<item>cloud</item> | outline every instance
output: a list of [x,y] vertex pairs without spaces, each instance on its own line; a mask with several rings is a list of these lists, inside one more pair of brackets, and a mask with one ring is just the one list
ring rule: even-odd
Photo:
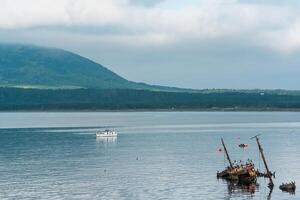
[[163,2],[164,1],[166,0],[130,0],[129,2],[133,4],[133,5],[137,5],[142,6],[151,7]]
[[300,48],[300,44],[298,35],[300,14],[298,14],[299,4],[280,0],[272,1],[224,0],[189,0],[177,2],[170,0],[60,0],[0,0],[0,31],[6,30],[39,29],[57,32],[65,32],[91,38],[130,45],[139,45],[143,46],[154,45],[168,45],[183,41],[203,41],[207,40],[239,38],[240,41],[261,47],[268,48],[282,52],[291,52]]
[[103,0],[99,1],[95,0],[89,0],[85,1],[81,0],[0,0],[1,7],[0,8],[0,27],[4,29],[12,29],[33,27],[40,26],[62,25],[66,26],[81,25],[101,25],[115,22],[120,19],[122,1],[110,0]]
[[30,43],[61,48],[75,52],[92,59],[108,67],[117,73],[131,80],[171,86],[201,88],[276,88],[299,89],[298,79],[300,60],[298,55],[300,44],[300,15],[296,4],[280,2],[240,0],[192,0],[178,1],[170,0],[158,1],[150,5],[147,1],[115,0],[0,0],[0,42]]

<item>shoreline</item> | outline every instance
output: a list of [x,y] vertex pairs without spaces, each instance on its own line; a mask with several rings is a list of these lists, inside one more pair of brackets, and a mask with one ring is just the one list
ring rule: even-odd
[[222,108],[218,109],[44,109],[46,110],[38,109],[29,109],[7,110],[0,110],[0,113],[15,113],[22,112],[24,113],[29,112],[27,113],[34,112],[46,112],[44,113],[51,112],[103,112],[300,112],[300,108],[265,108],[267,109],[261,108],[226,108],[220,109]]

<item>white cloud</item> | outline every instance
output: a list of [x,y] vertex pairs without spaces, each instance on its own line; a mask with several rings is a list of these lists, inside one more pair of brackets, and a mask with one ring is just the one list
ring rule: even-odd
[[168,0],[162,1],[162,5],[158,4],[148,7],[134,6],[131,0],[0,0],[0,29],[20,29],[55,26],[74,27],[96,27],[100,30],[108,27],[115,27],[118,31],[112,34],[106,34],[102,32],[93,32],[88,35],[93,37],[108,40],[112,42],[119,42],[131,45],[159,45],[168,44],[184,40],[201,40],[227,38],[240,38],[246,41],[256,44],[282,51],[291,51],[300,48],[300,40],[298,36],[300,31],[299,23],[294,21],[298,16],[297,8],[273,4],[253,4],[241,3],[237,0],[188,0],[181,4]]
[[64,25],[68,26],[73,25],[102,25],[116,22],[120,20],[120,15],[122,12],[122,0],[100,0],[102,1],[94,0],[0,0],[0,28],[25,28],[39,26],[60,25]]

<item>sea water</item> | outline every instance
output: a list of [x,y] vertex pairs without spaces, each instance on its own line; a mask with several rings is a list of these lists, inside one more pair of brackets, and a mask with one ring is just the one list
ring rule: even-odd
[[[300,199],[298,192],[291,194],[280,191],[278,187],[282,182],[293,181],[300,185],[300,113],[294,112],[55,112],[33,113],[28,112],[18,113],[0,113],[0,199],[82,199],[125,200],[145,199],[149,200],[166,199],[178,200],[187,199],[255,199]],[[249,138],[258,134],[268,163],[271,171],[276,171],[275,186],[272,192],[267,188],[268,179],[258,178],[257,186],[251,189],[233,186],[225,181],[216,179],[216,172],[225,168],[228,164],[223,151],[219,152],[221,145],[220,139],[223,137],[232,160],[244,160],[251,159],[260,170],[264,172],[264,166],[259,154],[256,141]],[[107,128],[117,130],[118,138],[95,138],[95,131]],[[249,145],[245,150],[238,147],[241,142]]]

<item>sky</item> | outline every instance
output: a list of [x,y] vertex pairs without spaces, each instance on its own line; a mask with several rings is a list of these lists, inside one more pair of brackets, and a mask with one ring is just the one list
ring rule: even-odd
[[300,1],[294,0],[176,0],[0,0],[0,42],[30,44],[61,48],[74,52],[98,62],[129,80],[154,84],[198,89],[213,88],[248,89],[291,89],[300,90]]

